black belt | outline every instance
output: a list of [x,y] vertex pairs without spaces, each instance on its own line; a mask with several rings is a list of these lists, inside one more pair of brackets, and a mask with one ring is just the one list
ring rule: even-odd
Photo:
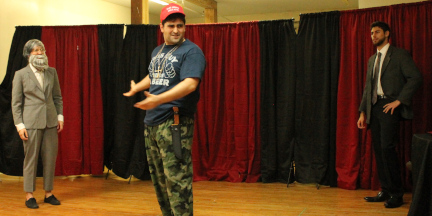
[[377,99],[384,99],[389,98],[384,95],[377,95]]

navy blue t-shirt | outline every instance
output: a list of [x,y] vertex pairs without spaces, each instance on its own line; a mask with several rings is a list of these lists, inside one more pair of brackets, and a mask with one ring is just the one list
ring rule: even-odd
[[[166,45],[158,56],[156,56],[162,47],[161,45],[154,49],[152,53],[152,59],[149,68],[150,88],[149,90],[150,94],[158,95],[171,89],[186,78],[197,78],[201,79],[204,73],[206,63],[204,55],[201,49],[195,44],[189,40],[186,40],[168,58],[164,58],[167,53],[175,47],[175,45]],[[180,115],[187,116],[193,118],[197,108],[197,104],[200,98],[198,85],[197,89],[193,92],[184,97],[161,105],[151,110],[147,110],[144,121],[145,125],[154,126],[162,123],[174,115],[171,107],[178,106],[179,108]]]

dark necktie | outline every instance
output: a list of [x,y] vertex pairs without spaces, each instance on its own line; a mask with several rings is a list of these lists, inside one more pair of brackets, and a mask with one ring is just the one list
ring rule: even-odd
[[376,54],[378,55],[375,66],[374,67],[373,75],[372,86],[372,104],[374,105],[377,101],[377,89],[379,74],[380,65],[381,53],[379,52]]

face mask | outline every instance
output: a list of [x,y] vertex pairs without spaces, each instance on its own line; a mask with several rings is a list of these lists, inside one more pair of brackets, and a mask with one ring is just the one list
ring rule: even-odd
[[43,71],[47,69],[49,67],[48,64],[48,59],[46,55],[45,54],[42,54],[38,55],[30,55],[29,63],[35,68],[39,71]]

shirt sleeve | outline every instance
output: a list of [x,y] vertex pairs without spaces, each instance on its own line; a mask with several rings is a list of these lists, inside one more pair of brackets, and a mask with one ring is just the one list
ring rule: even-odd
[[18,132],[23,129],[25,129],[25,125],[23,123],[19,123],[21,124],[15,125],[17,129]]
[[60,121],[64,122],[64,116],[62,114],[58,114],[58,121]]

